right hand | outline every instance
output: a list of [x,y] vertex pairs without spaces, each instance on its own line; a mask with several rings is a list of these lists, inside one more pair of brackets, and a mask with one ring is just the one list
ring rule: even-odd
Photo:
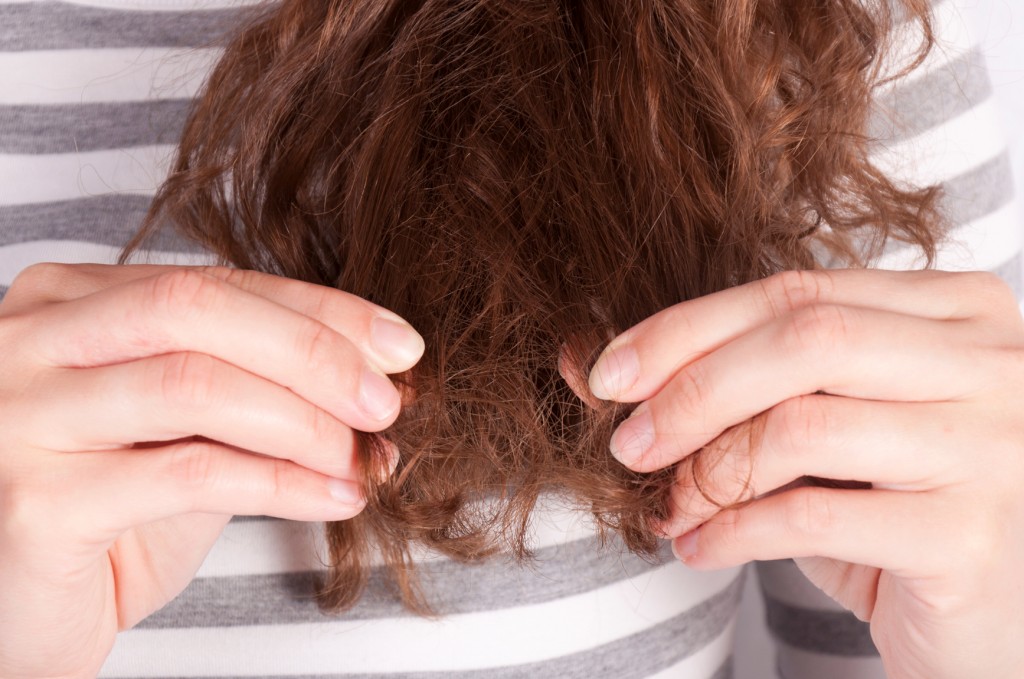
[[422,356],[423,339],[397,316],[362,299],[334,289],[252,271],[222,267],[67,265],[44,263],[27,267],[14,281],[0,307],[0,661],[0,676],[10,679],[95,677],[112,647],[115,637],[167,603],[186,587],[232,515],[269,515],[303,522],[349,519],[363,508],[352,430],[380,431],[395,421],[400,405],[400,395],[384,374],[409,370]]

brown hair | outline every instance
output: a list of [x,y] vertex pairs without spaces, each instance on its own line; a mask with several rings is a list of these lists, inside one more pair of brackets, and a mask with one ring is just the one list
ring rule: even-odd
[[[190,114],[176,161],[141,230],[123,249],[119,264],[165,221],[216,254],[220,262],[347,290],[401,314],[426,338],[426,354],[411,372],[397,377],[416,396],[384,436],[403,454],[395,476],[381,485],[367,482],[368,508],[353,520],[328,525],[332,569],[320,592],[321,605],[336,610],[354,604],[366,582],[369,544],[378,543],[407,605],[426,613],[408,548],[416,541],[469,561],[503,548],[525,558],[527,519],[541,492],[565,491],[639,554],[653,555],[658,543],[648,520],[664,516],[673,468],[643,475],[624,468],[607,451],[611,433],[628,408],[608,403],[592,409],[573,394],[557,371],[562,346],[581,385],[601,348],[614,335],[667,306],[786,270],[819,268],[815,248],[848,266],[864,266],[891,237],[921,247],[931,267],[939,231],[934,190],[897,187],[869,162],[865,125],[887,37],[901,13],[923,26],[920,60],[932,43],[926,0],[863,2],[856,0],[340,0],[290,0],[262,10],[232,39]],[[364,436],[361,453],[367,470],[385,457],[377,436]]]

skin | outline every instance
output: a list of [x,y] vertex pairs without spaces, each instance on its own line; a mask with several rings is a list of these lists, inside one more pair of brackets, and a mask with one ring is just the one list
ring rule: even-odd
[[[680,462],[674,515],[661,527],[681,558],[694,568],[721,568],[752,560],[793,557],[811,580],[869,624],[891,678],[1021,677],[1024,651],[1009,641],[1024,636],[1024,591],[1017,576],[1024,559],[1024,422],[1024,323],[1011,290],[989,273],[849,271],[787,273],[673,306],[629,330],[611,344],[591,374],[590,387],[600,397],[644,404],[612,439],[613,452],[634,469],[653,469]],[[0,338],[6,353],[0,376],[0,611],[0,676],[22,679],[95,677],[116,636],[171,600],[187,585],[232,514],[264,514],[298,521],[343,520],[361,511],[351,432],[383,430],[398,416],[399,394],[382,388],[376,415],[360,409],[360,375],[400,372],[416,364],[423,339],[388,311],[339,291],[258,273],[223,268],[41,264],[22,271],[0,306]],[[871,482],[870,490],[813,489],[793,482],[807,475]],[[694,488],[694,463],[706,483]]]
[[412,368],[423,352],[423,338],[393,313],[337,290],[260,273],[217,267],[66,265],[45,263],[29,267],[15,279],[0,307],[0,345],[5,348],[0,374],[0,602],[0,675],[6,679],[95,677],[116,637],[183,591],[232,515],[266,515],[301,521],[345,520],[364,507],[353,450],[353,430],[378,431],[390,426],[399,412],[399,396],[386,375]]
[[[597,397],[641,404],[612,436],[611,451],[630,468],[650,471],[679,462],[671,517],[661,527],[678,557],[694,569],[717,569],[755,560],[791,558],[816,585],[867,623],[891,679],[1020,678],[1024,672],[1024,587],[1019,576],[1024,552],[1024,323],[1013,293],[996,275],[980,272],[835,270],[786,273],[672,306],[628,330],[611,343],[590,374],[590,386]],[[807,486],[804,476],[871,483],[870,488],[840,489]]]

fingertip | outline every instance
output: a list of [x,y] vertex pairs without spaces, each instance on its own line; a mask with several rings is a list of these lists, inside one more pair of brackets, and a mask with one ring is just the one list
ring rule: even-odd
[[675,557],[682,562],[692,566],[697,559],[699,551],[699,543],[701,528],[699,527],[677,538],[672,541],[672,550]]
[[394,385],[388,377],[370,365],[366,365],[363,370],[359,383],[358,392],[358,404],[361,411],[366,416],[368,427],[356,427],[367,431],[379,431],[389,426],[397,417],[401,404],[401,397]]
[[638,406],[628,418],[621,423],[613,433],[610,443],[610,451],[616,459],[631,470],[641,472],[652,471],[658,467],[651,467],[648,454],[654,445],[656,437],[653,418],[648,403],[644,402]]
[[563,344],[560,348],[557,360],[557,368],[561,377],[577,397],[590,408],[597,409],[601,407],[600,399],[591,394],[582,370],[569,354],[569,345]]
[[414,366],[421,358],[425,349],[424,339],[411,325],[390,313],[388,316],[379,315],[370,322],[370,341],[379,362],[388,372],[401,372]]
[[615,400],[619,399],[631,388],[636,384],[640,375],[640,367],[639,356],[635,348],[630,343],[616,347],[610,346],[604,351],[591,371],[588,381],[591,392],[598,398],[605,400]]
[[358,484],[348,479],[332,478],[328,482],[328,489],[331,497],[339,503],[352,506],[361,504],[365,502],[362,492]]

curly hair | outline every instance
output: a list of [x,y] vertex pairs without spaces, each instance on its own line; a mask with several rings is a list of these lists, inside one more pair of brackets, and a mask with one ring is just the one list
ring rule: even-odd
[[[608,438],[629,407],[579,398],[559,374],[559,355],[579,385],[608,339],[664,307],[786,270],[820,268],[824,254],[847,266],[865,266],[891,238],[920,247],[931,267],[940,232],[936,187],[898,186],[870,163],[866,123],[889,39],[899,22],[915,22],[922,37],[915,67],[932,45],[927,1],[787,0],[289,0],[260,9],[232,38],[190,113],[174,165],[140,230],[121,252],[120,264],[165,222],[214,253],[221,263],[347,290],[402,315],[426,338],[426,353],[416,368],[395,378],[412,397],[391,429],[359,437],[369,506],[353,520],[327,524],[331,567],[317,594],[324,610],[340,610],[355,603],[366,583],[371,544],[380,549],[406,605],[423,614],[431,611],[409,551],[416,542],[468,562],[503,550],[527,559],[529,516],[542,493],[562,493],[593,514],[602,535],[616,531],[631,550],[651,557],[659,544],[650,520],[665,516],[673,468],[645,474],[630,471],[609,456]],[[402,461],[388,482],[369,481],[386,462],[382,437],[398,445]]]

